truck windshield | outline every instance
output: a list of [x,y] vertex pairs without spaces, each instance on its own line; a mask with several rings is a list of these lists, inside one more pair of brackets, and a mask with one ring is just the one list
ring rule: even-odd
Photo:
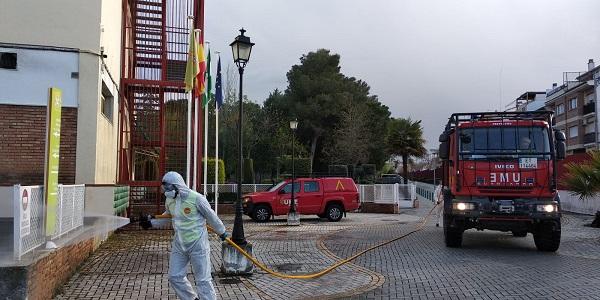
[[282,186],[287,183],[285,182],[287,181],[282,181],[268,189],[268,192],[272,192],[277,190]]
[[544,127],[481,127],[479,128],[465,128],[460,130],[460,150],[461,158],[474,160],[478,159],[509,158],[517,158],[525,155],[528,157],[536,157],[549,160],[550,148],[548,136],[548,130]]

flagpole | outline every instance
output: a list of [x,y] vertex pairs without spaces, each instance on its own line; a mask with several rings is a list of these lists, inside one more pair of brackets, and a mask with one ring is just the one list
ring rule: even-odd
[[218,212],[218,200],[219,192],[218,188],[219,184],[218,180],[219,170],[219,111],[219,107],[222,102],[222,92],[221,73],[220,56],[220,52],[217,51],[215,52],[218,56],[217,71],[217,75],[215,87],[215,182],[215,189],[214,193],[215,205],[215,214],[219,213]]
[[[210,90],[210,86],[207,82],[206,98],[207,102],[206,105],[203,105],[204,113],[204,150],[203,181],[203,190],[205,197],[207,194],[207,178],[208,164],[207,166],[208,158],[208,111],[210,99],[211,92]],[[209,48],[208,53],[209,51],[208,57],[209,57],[207,65],[206,74],[207,74],[206,79],[207,81],[210,76],[210,53],[209,42],[205,42],[207,48]]]
[[[188,93],[188,97],[187,120],[187,138],[186,168],[186,184],[190,187],[190,179],[191,157],[191,132],[192,126],[191,122],[192,112],[192,89]],[[188,15],[189,29],[191,31],[193,31],[193,17]],[[189,47],[193,47],[190,44]]]
[[218,117],[219,115],[219,110],[217,101],[215,101],[215,173],[214,189],[215,209],[215,214],[217,213],[218,201],[218,176],[219,154],[218,149],[219,143],[219,129],[218,131],[219,121]]
[[[194,154],[193,181],[193,185],[192,189],[197,192],[197,188],[198,158],[198,153],[197,148],[198,150],[199,118],[198,120],[199,112],[199,107],[198,103],[200,99],[198,98],[195,103],[194,110],[195,117],[194,120],[195,124],[194,125],[195,128],[194,133]],[[197,43],[199,42],[200,29],[194,29],[194,37]]]

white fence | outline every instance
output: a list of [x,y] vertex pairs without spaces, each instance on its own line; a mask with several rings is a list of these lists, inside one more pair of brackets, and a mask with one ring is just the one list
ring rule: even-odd
[[362,203],[395,204],[402,208],[413,207],[413,202],[416,197],[415,184],[373,184],[371,185],[358,185],[359,191],[359,198]]
[[593,198],[584,200],[580,199],[578,195],[573,195],[570,191],[562,190],[558,192],[560,193],[561,210],[571,212],[589,215],[594,215],[598,211],[600,211],[600,197]]
[[[242,184],[242,193],[257,192],[265,191],[274,185],[268,184]],[[218,184],[218,193],[237,193],[237,184]],[[214,193],[215,189],[215,184],[207,184],[207,193]],[[202,184],[198,192],[203,192],[203,186]]]
[[416,193],[417,193],[419,197],[426,199],[433,202],[436,202],[440,196],[441,185],[436,185],[419,182],[413,182],[416,186]]
[[[14,255],[16,259],[20,259],[23,255],[35,249],[45,243],[47,239],[45,232],[45,211],[44,190],[43,186],[25,186],[15,185],[13,192],[14,216],[14,224],[13,239]],[[59,185],[58,192],[55,231],[51,236],[51,240],[57,239],[65,234],[82,226],[84,215],[84,205],[85,185]]]

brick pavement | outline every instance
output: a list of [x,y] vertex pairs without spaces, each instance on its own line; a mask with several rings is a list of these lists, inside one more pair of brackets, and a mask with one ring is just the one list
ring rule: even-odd
[[[531,233],[525,238],[517,238],[507,233],[487,231],[479,232],[470,230],[465,233],[463,248],[453,249],[444,247],[442,228],[436,228],[432,219],[424,230],[405,239],[373,251],[358,259],[354,263],[382,274],[386,280],[382,286],[365,293],[350,298],[355,299],[600,299],[600,230],[582,226],[592,220],[588,217],[566,214],[563,220],[563,239],[558,253],[541,253],[536,250]],[[339,233],[325,241],[325,245],[338,256],[350,255],[370,245],[386,240],[410,229],[410,226],[389,225],[354,228]],[[426,203],[414,214],[423,214],[432,204]],[[357,236],[365,237],[358,241]]]
[[[306,299],[310,298],[397,299],[407,298],[414,299],[550,299],[600,299],[600,230],[581,226],[586,222],[579,216],[567,215],[563,221],[563,242],[557,254],[536,252],[531,235],[525,238],[515,238],[508,234],[493,232],[466,232],[463,249],[452,249],[444,247],[442,229],[436,228],[432,219],[423,231],[373,251],[326,276],[312,280],[296,280],[278,279],[258,271],[248,277],[225,277],[220,274],[220,242],[215,237],[211,239],[214,282],[220,299]],[[350,214],[348,218],[336,223],[304,218],[300,227],[287,227],[282,219],[264,224],[257,224],[247,220],[245,228],[247,239],[253,243],[255,255],[267,265],[276,270],[292,274],[311,273],[322,269],[343,257],[347,257],[365,248],[410,230],[431,205],[422,201],[421,208],[398,215]],[[172,231],[167,230],[125,230],[115,235],[87,260],[76,275],[66,284],[57,299],[176,299],[167,280],[168,256]],[[232,216],[225,216],[225,223],[231,228]],[[188,278],[193,282],[191,271]]]

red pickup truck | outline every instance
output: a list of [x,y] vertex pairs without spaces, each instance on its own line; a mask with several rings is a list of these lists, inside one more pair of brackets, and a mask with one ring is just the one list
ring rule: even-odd
[[[314,214],[322,218],[326,218],[330,221],[337,222],[344,216],[346,211],[352,211],[358,209],[360,205],[359,196],[357,187],[352,178],[297,178],[294,183],[294,197],[296,200],[297,210],[299,214],[308,215]],[[291,180],[286,180],[277,184],[266,191],[248,194],[244,195],[243,200],[244,213],[248,215],[256,222],[265,222],[275,215],[287,215],[289,211],[291,199],[291,191],[292,187]]]

